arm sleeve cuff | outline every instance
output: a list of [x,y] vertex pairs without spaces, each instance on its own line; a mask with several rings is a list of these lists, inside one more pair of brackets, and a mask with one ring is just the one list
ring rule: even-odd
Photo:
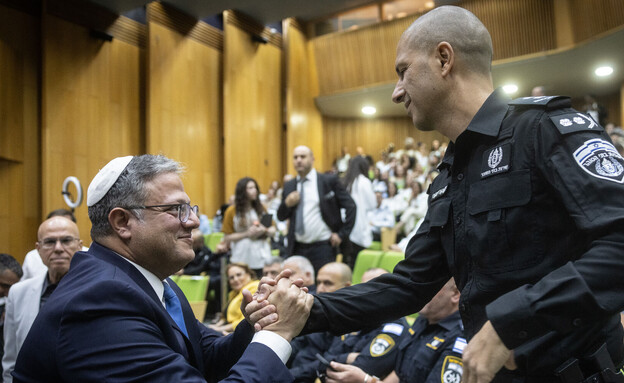
[[280,336],[270,331],[263,330],[258,332],[253,336],[252,343],[255,342],[263,344],[271,349],[281,360],[285,365],[288,360],[292,351],[290,343]]
[[491,322],[498,335],[508,349],[513,349],[523,344],[532,339],[544,334],[548,330],[544,325],[540,323],[534,312],[531,309],[527,297],[526,286],[505,294],[486,306],[487,317]]

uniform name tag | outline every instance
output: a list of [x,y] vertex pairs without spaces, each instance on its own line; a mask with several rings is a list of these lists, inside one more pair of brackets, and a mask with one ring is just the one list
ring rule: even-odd
[[436,191],[431,194],[431,201],[433,201],[441,197],[446,193],[448,186],[449,185],[447,185],[442,188]]
[[510,167],[511,149],[511,144],[504,144],[490,149],[484,152],[481,170],[481,179],[486,178],[491,176],[509,171]]

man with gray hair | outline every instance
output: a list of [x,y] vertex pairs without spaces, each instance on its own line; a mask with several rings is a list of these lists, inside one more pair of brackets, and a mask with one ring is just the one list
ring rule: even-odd
[[300,278],[303,280],[303,286],[307,287],[309,293],[316,293],[315,277],[315,273],[314,268],[311,262],[306,257],[299,255],[293,255],[285,260],[282,265],[282,269],[288,269],[292,271],[291,279],[295,279]]
[[[287,278],[281,278],[276,286],[278,295],[269,305],[255,305],[233,334],[223,337],[198,322],[182,292],[168,276],[181,269],[194,258],[191,231],[199,226],[198,207],[191,204],[180,177],[180,164],[163,156],[143,155],[116,158],[110,162],[95,176],[88,189],[87,200],[93,243],[88,252],[76,252],[69,272],[55,291],[54,296],[39,313],[17,359],[13,374],[15,382],[100,382],[104,381],[127,382],[144,381],[148,382],[263,381],[291,381],[292,377],[284,365],[290,353],[289,341],[301,330],[311,303],[310,296]],[[249,291],[243,291],[244,298],[241,308],[245,308],[252,298]],[[266,331],[253,332],[256,326],[267,326]],[[279,320],[273,313],[279,309]]]

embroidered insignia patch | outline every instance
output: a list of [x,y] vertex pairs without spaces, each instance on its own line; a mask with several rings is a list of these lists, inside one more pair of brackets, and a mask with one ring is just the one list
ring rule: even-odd
[[426,346],[434,350],[438,350],[437,349],[445,340],[441,338],[434,336],[433,340],[426,344]]
[[466,339],[461,337],[457,337],[453,347],[452,351],[461,354],[463,354],[464,348],[466,347],[467,343]]
[[390,351],[394,347],[395,343],[394,339],[388,335],[384,334],[380,334],[375,337],[371,343],[369,350],[372,357],[379,357],[384,355]]
[[604,129],[590,117],[585,114],[578,112],[575,113],[567,113],[558,115],[550,116],[550,119],[555,125],[561,134],[573,133],[573,132],[590,130],[599,132]]
[[497,146],[484,152],[481,170],[481,178],[484,178],[509,171],[510,167],[511,149],[511,144],[503,144],[505,145]]
[[579,166],[588,173],[595,177],[619,183],[624,183],[624,160],[612,144],[602,139],[596,138],[584,142],[574,153],[574,157]]
[[463,370],[463,364],[462,359],[454,356],[446,356],[445,360],[444,360],[441,372],[441,383],[460,383],[462,378]]
[[389,324],[385,324],[382,330],[382,332],[396,334],[394,335],[400,336],[404,330],[404,326],[401,325],[397,323],[387,323]]

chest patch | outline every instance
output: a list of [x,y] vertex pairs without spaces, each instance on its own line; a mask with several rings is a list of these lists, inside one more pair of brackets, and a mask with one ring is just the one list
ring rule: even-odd
[[574,157],[578,165],[589,174],[595,177],[619,183],[624,183],[624,160],[612,144],[602,139],[596,138],[584,142],[574,153]]
[[462,359],[457,357],[451,356],[446,356],[443,365],[441,372],[441,383],[460,383],[462,378],[463,370],[463,364]]
[[379,357],[384,355],[390,351],[394,347],[395,343],[393,338],[386,334],[378,334],[373,340],[370,345],[369,351],[372,357]]
[[483,155],[481,170],[481,179],[486,178],[491,176],[509,171],[510,167],[511,149],[511,144],[504,144],[485,151]]
[[443,196],[446,192],[448,187],[448,185],[445,185],[444,187],[436,191],[431,194],[431,201],[434,201],[438,199]]

